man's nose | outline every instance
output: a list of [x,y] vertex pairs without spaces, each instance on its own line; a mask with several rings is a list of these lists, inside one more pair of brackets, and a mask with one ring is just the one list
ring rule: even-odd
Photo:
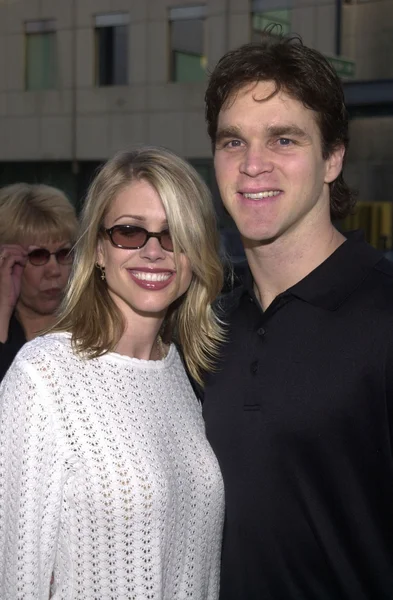
[[255,177],[266,172],[271,172],[273,169],[273,159],[270,150],[260,145],[248,148],[244,154],[240,169],[243,173],[251,177]]

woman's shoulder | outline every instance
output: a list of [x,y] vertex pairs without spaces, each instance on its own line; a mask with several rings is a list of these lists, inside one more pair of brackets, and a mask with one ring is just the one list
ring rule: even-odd
[[71,337],[68,333],[49,333],[35,338],[32,340],[24,344],[16,356],[15,361],[24,362],[39,362],[46,357],[50,355],[57,359],[62,360],[67,355],[72,354]]
[[35,397],[31,389],[39,389],[33,386],[38,386],[42,390],[41,385],[52,386],[54,381],[58,382],[70,377],[76,372],[73,366],[71,339],[67,334],[56,334],[40,336],[24,344],[14,359],[1,383],[2,393],[12,396],[21,393],[27,396]]

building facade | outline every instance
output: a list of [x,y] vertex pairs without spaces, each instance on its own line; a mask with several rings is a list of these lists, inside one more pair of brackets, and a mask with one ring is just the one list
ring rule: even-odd
[[[306,44],[313,46],[329,57],[344,80],[351,104],[351,145],[346,169],[350,181],[357,186],[363,200],[390,200],[393,151],[393,96],[390,86],[393,75],[393,0],[183,0],[0,0],[0,185],[21,180],[50,182],[63,188],[77,201],[82,196],[96,166],[117,151],[141,143],[165,145],[190,160],[214,189],[211,152],[205,126],[203,100],[208,71],[228,49],[258,38],[261,30],[271,23],[278,23],[284,32],[299,33]],[[364,100],[372,87],[372,100]],[[376,88],[383,82],[384,93]]]

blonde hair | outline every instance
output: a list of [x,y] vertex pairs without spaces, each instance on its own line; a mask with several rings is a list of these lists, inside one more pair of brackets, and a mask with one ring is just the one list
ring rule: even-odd
[[168,342],[174,340],[180,344],[184,358],[190,373],[198,383],[202,384],[202,373],[213,369],[219,345],[224,339],[223,329],[212,308],[212,304],[221,290],[223,282],[223,271],[219,253],[219,238],[213,204],[209,190],[197,173],[190,165],[167,149],[155,147],[142,147],[133,151],[118,154],[104,165],[90,186],[82,213],[81,236],[77,243],[73,272],[55,329],[71,331],[74,349],[92,359],[114,349],[124,331],[124,321],[95,265],[97,245],[101,235],[100,230],[113,201],[122,190],[134,181],[146,181],[156,190],[163,204],[174,244],[174,257],[176,266],[179,270],[179,254],[184,253],[189,259],[193,273],[192,281],[187,292],[169,307],[163,327],[163,339]]
[[40,243],[47,240],[56,241],[68,240],[74,243],[77,232],[77,220],[74,208],[63,192],[56,188],[42,184],[15,183],[0,189],[0,243],[30,243],[35,242]]

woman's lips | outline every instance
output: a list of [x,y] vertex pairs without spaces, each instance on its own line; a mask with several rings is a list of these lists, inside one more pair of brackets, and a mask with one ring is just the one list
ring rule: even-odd
[[177,272],[159,269],[157,270],[151,270],[127,269],[133,281],[139,286],[143,288],[155,291],[163,289],[169,285],[173,280]]
[[61,295],[62,291],[61,288],[50,288],[52,289],[44,290],[41,293],[45,296],[49,298],[57,298]]

